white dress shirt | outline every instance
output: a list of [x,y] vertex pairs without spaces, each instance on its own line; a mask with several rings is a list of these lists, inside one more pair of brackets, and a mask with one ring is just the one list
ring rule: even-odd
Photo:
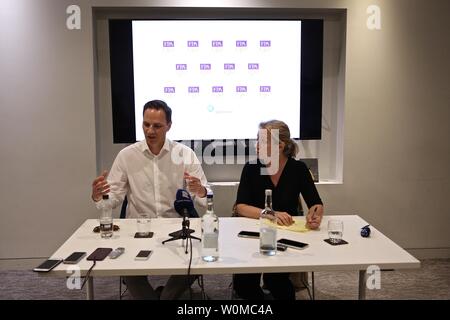
[[[139,213],[149,213],[151,218],[162,217],[181,217],[174,209],[174,202],[177,190],[184,187],[184,172],[201,180],[202,185],[206,186],[207,180],[198,159],[193,151],[185,145],[166,139],[164,144],[159,154],[155,155],[151,152],[145,140],[136,143],[121,150],[117,156],[108,175],[107,180],[111,187],[109,196],[114,208],[121,204],[127,195],[128,204],[126,218],[137,218]],[[206,198],[195,197],[194,205],[206,207]],[[102,200],[95,204],[100,209]]]

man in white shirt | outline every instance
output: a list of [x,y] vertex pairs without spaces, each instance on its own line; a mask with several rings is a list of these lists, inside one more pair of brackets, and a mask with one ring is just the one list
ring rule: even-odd
[[[177,190],[183,187],[185,181],[190,192],[195,195],[195,204],[206,207],[206,178],[199,162],[195,154],[190,148],[166,138],[166,133],[171,129],[171,110],[164,101],[153,100],[145,104],[143,112],[143,128],[145,139],[127,147],[120,151],[114,162],[109,175],[106,171],[92,182],[92,198],[96,203],[97,207],[101,206],[102,195],[107,193],[114,207],[121,204],[126,196],[128,201],[127,212],[127,218],[136,218],[140,212],[150,213],[153,218],[162,217],[179,217],[173,206]],[[132,296],[139,299],[158,299],[157,295],[149,283],[146,276],[124,277]],[[177,299],[192,283],[196,277],[191,275],[188,280],[187,276],[171,276],[161,293],[161,299]]]

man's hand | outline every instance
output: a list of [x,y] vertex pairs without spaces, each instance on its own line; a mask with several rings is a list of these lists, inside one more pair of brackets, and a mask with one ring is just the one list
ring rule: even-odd
[[324,210],[323,205],[315,205],[310,208],[306,217],[306,226],[310,229],[318,229],[321,223],[323,215]]
[[292,217],[289,213],[276,211],[275,214],[275,215],[277,219],[277,223],[280,225],[288,226],[294,223],[294,221]]
[[184,179],[186,180],[186,184],[188,191],[192,193],[201,198],[205,197],[207,192],[206,189],[201,183],[200,179],[190,175],[186,172],[184,174]]
[[92,194],[91,196],[94,201],[97,202],[102,199],[102,195],[109,193],[110,189],[110,187],[108,183],[107,182],[106,178],[108,174],[108,171],[104,171],[99,177],[95,178],[95,179],[92,184]]

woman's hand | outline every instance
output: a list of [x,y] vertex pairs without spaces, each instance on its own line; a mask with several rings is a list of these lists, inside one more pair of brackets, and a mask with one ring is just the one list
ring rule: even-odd
[[283,212],[275,211],[275,215],[277,219],[277,223],[280,225],[288,226],[294,223],[294,221],[292,217],[289,213],[285,212]]
[[321,223],[324,211],[323,205],[317,204],[319,205],[315,205],[310,208],[306,217],[306,226],[310,229],[314,230],[319,228]]

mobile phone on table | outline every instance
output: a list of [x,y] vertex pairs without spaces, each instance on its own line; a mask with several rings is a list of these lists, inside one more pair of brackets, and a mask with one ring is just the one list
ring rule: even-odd
[[105,259],[112,250],[112,248],[98,248],[93,252],[91,253],[87,259],[87,260],[94,261],[101,261]]
[[260,235],[259,232],[249,231],[241,231],[238,233],[238,237],[249,238],[259,238]]
[[152,250],[141,250],[137,255],[135,258],[135,260],[148,260],[152,253]]
[[300,249],[300,250],[305,248],[309,245],[306,243],[305,243],[284,238],[277,241],[278,245],[279,244],[287,245],[285,246],[296,249]]
[[118,247],[109,254],[109,258],[111,259],[115,259],[117,258],[125,252],[125,248],[123,247]]
[[34,267],[33,271],[38,272],[47,272],[51,270],[60,264],[63,260],[61,259],[48,259],[35,268]]
[[76,264],[83,259],[83,258],[86,254],[86,252],[73,252],[72,254],[65,259],[63,261],[64,264]]

